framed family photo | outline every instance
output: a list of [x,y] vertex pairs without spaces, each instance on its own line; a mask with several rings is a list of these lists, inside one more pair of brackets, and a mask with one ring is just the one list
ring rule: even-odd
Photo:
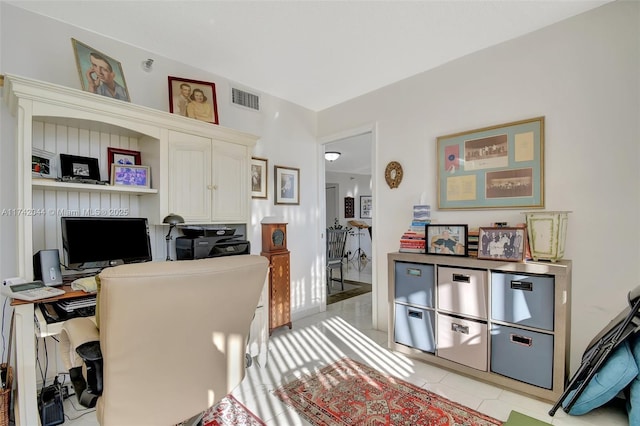
[[100,181],[100,172],[97,158],[79,156],[67,154],[60,154],[60,173],[61,177],[75,179],[86,179],[96,181]]
[[261,199],[267,199],[268,160],[263,158],[252,157],[251,162],[251,190],[252,198]]
[[56,178],[57,173],[55,161],[56,155],[53,153],[35,148],[32,148],[32,177],[47,178]]
[[511,261],[516,262],[523,262],[527,242],[526,239],[526,228],[520,227],[481,227],[479,230],[478,245],[478,259]]
[[77,40],[72,38],[72,42],[82,89],[89,92],[94,93],[111,98],[130,102],[130,98],[123,71],[120,62]]
[[169,76],[168,78],[169,92],[169,105],[171,113],[219,125],[216,95],[215,83],[200,81]]
[[468,248],[467,244],[468,232],[468,225],[464,224],[445,225],[435,224],[427,224],[425,227],[425,238],[426,254],[432,254],[458,256],[468,256]]
[[108,167],[109,179],[111,178],[111,174],[112,164],[123,165],[141,165],[141,153],[138,151],[124,149],[111,147],[107,148]]
[[300,201],[299,192],[299,169],[290,167],[278,166],[274,166],[275,196],[275,204],[282,204],[299,205]]
[[111,176],[110,183],[114,186],[128,186],[146,188],[150,188],[150,168],[147,166],[125,165],[113,164],[111,166]]

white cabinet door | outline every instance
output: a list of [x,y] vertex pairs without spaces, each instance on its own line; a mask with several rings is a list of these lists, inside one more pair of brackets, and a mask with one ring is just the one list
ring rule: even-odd
[[168,171],[168,196],[169,212],[181,215],[187,223],[207,223],[211,221],[211,191],[212,185],[211,181],[212,171],[211,165],[212,151],[210,139],[179,132],[170,132],[169,136]]
[[241,223],[249,222],[249,152],[247,146],[218,141],[213,141],[213,176],[212,205],[211,218],[214,222]]

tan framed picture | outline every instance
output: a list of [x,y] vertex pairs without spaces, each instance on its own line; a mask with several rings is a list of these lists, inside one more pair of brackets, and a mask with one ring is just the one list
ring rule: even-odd
[[268,160],[263,158],[252,157],[251,162],[251,190],[252,198],[261,199],[267,199]]
[[83,90],[111,98],[130,102],[130,98],[123,71],[120,62],[77,40],[72,38],[72,42],[78,70]]
[[140,166],[125,164],[127,165],[111,164],[111,178],[110,183],[114,186],[125,186],[146,188],[150,188],[150,170],[149,166]]
[[215,124],[219,124],[217,107],[215,83],[200,81],[169,76],[168,78],[169,92],[169,104],[171,113]]

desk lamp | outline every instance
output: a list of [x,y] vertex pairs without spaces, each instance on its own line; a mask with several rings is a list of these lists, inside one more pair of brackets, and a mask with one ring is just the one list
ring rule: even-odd
[[172,261],[170,254],[170,247],[171,233],[174,227],[178,224],[185,223],[184,219],[180,216],[171,212],[170,214],[163,219],[163,223],[166,223],[170,225],[169,230],[166,236],[166,250],[167,254],[166,261]]

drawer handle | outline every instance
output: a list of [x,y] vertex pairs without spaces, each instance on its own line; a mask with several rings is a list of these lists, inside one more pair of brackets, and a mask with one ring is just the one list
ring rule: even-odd
[[514,334],[510,334],[510,341],[514,343],[529,347],[532,346],[532,338]]
[[458,324],[452,323],[451,327],[452,331],[461,333],[465,334],[469,334],[469,327]]
[[532,291],[533,289],[533,284],[532,282],[520,281],[514,281],[513,279],[510,283],[511,285],[511,289],[518,290],[528,291]]
[[453,274],[452,277],[453,281],[456,282],[460,282],[469,283],[470,281],[470,275],[458,274]]
[[417,277],[421,277],[422,273],[422,270],[417,268],[407,268],[406,273],[407,271],[407,275]]
[[417,311],[408,310],[408,316],[411,318],[422,319],[423,317],[423,312]]

